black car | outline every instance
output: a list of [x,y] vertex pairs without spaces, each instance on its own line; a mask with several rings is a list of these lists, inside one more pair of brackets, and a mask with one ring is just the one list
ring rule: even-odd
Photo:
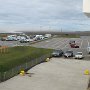
[[73,51],[69,51],[71,50],[67,51],[64,53],[64,57],[73,57]]
[[61,57],[63,55],[63,51],[61,50],[54,50],[52,54],[53,57]]

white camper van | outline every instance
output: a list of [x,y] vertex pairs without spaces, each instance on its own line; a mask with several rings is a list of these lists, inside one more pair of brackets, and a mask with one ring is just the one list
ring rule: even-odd
[[90,55],[90,46],[87,47],[87,51]]
[[6,41],[17,41],[17,35],[9,35],[8,37],[7,35]]

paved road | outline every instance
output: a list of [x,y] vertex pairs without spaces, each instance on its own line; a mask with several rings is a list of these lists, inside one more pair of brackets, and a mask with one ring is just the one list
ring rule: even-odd
[[40,64],[34,67],[27,72],[31,73],[31,77],[27,76],[29,75],[21,76],[19,75],[14,77],[9,80],[6,81],[2,83],[0,83],[0,90],[86,90],[87,88],[89,77],[88,75],[84,75],[84,70],[86,69],[90,69],[90,63],[89,61],[75,60],[71,59],[73,60],[58,58],[52,58],[49,62],[43,63]]

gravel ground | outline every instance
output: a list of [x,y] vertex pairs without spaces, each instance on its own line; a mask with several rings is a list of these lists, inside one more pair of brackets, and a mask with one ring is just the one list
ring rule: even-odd
[[22,76],[18,75],[4,82],[0,83],[0,90],[86,90],[88,85],[89,79],[89,75],[84,75],[84,70],[86,69],[90,69],[90,61],[86,61],[70,59],[54,58],[53,58],[48,62],[42,63],[38,65],[37,65],[28,71],[28,73],[31,73],[31,75],[27,74],[28,75]]

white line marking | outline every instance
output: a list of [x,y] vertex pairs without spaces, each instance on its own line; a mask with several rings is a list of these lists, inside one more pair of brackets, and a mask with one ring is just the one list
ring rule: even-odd
[[65,40],[67,41],[63,40],[65,41],[61,42],[62,43],[55,48],[59,48],[67,42],[70,40]]
[[88,45],[89,47],[89,41],[87,39]]
[[[62,40],[58,39],[60,40],[56,42],[58,43],[53,44],[54,47],[60,43],[62,43],[64,39],[60,39]],[[52,46],[51,45],[51,47],[52,47]]]
[[82,47],[83,39],[81,42],[80,49]]
[[62,49],[66,48],[69,44],[67,43]]

